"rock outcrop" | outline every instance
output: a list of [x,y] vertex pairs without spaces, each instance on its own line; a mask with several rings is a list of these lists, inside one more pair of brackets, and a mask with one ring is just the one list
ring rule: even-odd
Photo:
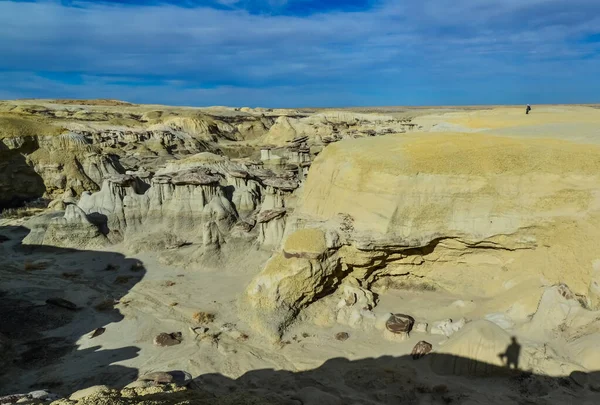
[[[346,276],[359,280],[361,287],[368,288],[375,280],[389,276],[415,278],[452,292],[490,297],[531,279],[541,285],[565,282],[578,294],[586,295],[594,285],[591,276],[596,255],[592,240],[596,239],[600,223],[599,146],[559,140],[456,134],[429,134],[382,137],[349,141],[328,146],[315,160],[294,213],[287,219],[283,247],[248,287],[247,296],[258,317],[265,317],[269,330],[280,330],[305,306],[334,291]],[[304,244],[291,254],[288,242],[297,240],[299,234]],[[326,234],[336,234],[336,243],[328,246],[323,240]],[[315,251],[304,247],[313,245],[321,247]]]

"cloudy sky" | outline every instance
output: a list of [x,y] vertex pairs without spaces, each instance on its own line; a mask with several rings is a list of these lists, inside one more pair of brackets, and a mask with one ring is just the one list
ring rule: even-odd
[[314,106],[587,103],[600,102],[600,0],[171,0],[80,0],[12,1],[0,0],[0,98],[112,98],[143,103],[284,107]]

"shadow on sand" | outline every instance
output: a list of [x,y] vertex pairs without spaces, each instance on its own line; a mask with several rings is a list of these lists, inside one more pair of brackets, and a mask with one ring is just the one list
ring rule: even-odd
[[451,355],[432,353],[416,361],[410,356],[394,357],[390,356],[352,361],[344,358],[329,359],[318,369],[299,372],[268,370],[257,370],[249,372],[235,380],[216,374],[208,374],[195,378],[192,387],[216,396],[217,401],[205,403],[247,403],[243,402],[228,402],[232,398],[241,394],[259,397],[266,404],[292,404],[295,399],[297,404],[433,404],[557,404],[572,403],[576,398],[579,404],[600,404],[600,372],[589,373],[575,372],[570,376],[556,377],[542,376],[529,372],[502,367]]
[[[99,384],[120,388],[137,378],[139,370],[113,364],[137,356],[140,349],[133,346],[107,350],[91,343],[81,348],[81,339],[86,339],[95,328],[115,329],[123,318],[118,306],[127,305],[122,299],[133,286],[143,278],[145,271],[140,262],[117,253],[29,246],[19,244],[28,231],[20,227],[0,227],[0,333],[10,340],[11,346],[7,352],[0,354],[0,396],[39,389],[49,389],[64,396],[76,390]],[[587,373],[576,372],[560,377],[543,376],[518,369],[520,344],[514,339],[505,352],[497,354],[504,360],[504,367],[435,352],[415,361],[412,356],[384,357],[351,361],[344,358],[329,359],[316,369],[296,372],[268,369],[250,371],[235,380],[216,373],[197,376],[189,386],[189,390],[171,394],[155,394],[143,397],[144,401],[168,404],[184,402],[194,404],[287,404],[291,405],[400,404],[566,404],[591,405],[600,403],[600,372]],[[74,302],[79,309],[73,310],[46,303],[48,298],[62,298]],[[235,363],[235,355],[222,357],[224,362]],[[140,400],[129,398],[118,403],[133,404]],[[27,268],[23,262],[34,263]]]
[[[112,364],[138,356],[138,347],[125,347],[117,349],[106,349],[94,344],[88,335],[98,328],[115,329],[123,316],[118,308],[127,304],[122,299],[132,287],[144,277],[145,269],[139,260],[127,258],[118,253],[80,250],[41,246],[25,246],[20,243],[29,231],[25,227],[0,227],[0,336],[5,343],[0,346],[0,395],[28,392],[37,389],[46,389],[62,393],[101,383],[112,385],[130,382],[137,377],[137,370]],[[60,298],[76,305],[75,310],[60,306]],[[65,381],[78,381],[71,385]]]

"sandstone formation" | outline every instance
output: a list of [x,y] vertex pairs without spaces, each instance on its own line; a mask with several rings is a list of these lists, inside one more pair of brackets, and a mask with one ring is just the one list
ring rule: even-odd
[[577,294],[588,295],[595,256],[593,244],[600,220],[599,181],[598,175],[600,147],[592,143],[584,144],[562,140],[448,133],[442,134],[391,136],[350,141],[328,146],[314,162],[293,216],[287,220],[285,241],[282,248],[248,287],[247,294],[251,304],[274,332],[286,326],[297,312],[320,297],[331,293],[348,277],[359,281],[360,286],[368,289],[373,282],[384,277],[415,277],[457,294],[491,296],[502,293],[527,280],[536,280],[540,285],[564,282]]
[[[124,104],[116,111],[105,105],[84,104],[76,105],[49,101],[43,105],[24,102],[19,104],[5,103],[0,104],[0,177],[1,207],[40,197],[52,199],[69,189],[79,195],[85,191],[97,191],[106,177],[140,169],[157,168],[169,161],[206,151],[236,155],[241,151],[248,155],[273,142],[280,146],[277,163],[294,163],[304,175],[311,161],[309,144],[296,141],[303,138],[319,145],[322,135],[330,135],[333,130],[337,139],[352,137],[379,135],[392,132],[404,132],[409,128],[406,121],[388,117],[340,112],[324,114],[304,114],[288,110],[247,109],[243,111],[225,108],[197,110],[168,108],[160,109]],[[229,147],[222,143],[246,141],[246,145]]]

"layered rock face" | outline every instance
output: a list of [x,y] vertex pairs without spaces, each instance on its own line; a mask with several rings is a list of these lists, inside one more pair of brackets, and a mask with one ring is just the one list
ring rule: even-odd
[[[0,152],[3,156],[0,165],[2,200],[0,205],[18,204],[25,200],[41,197],[53,199],[68,191],[78,196],[85,191],[98,191],[106,177],[131,171],[157,171],[170,161],[205,152],[241,157],[249,157],[263,148],[263,161],[282,165],[288,163],[298,166],[304,176],[314,155],[323,145],[343,139],[402,132],[412,128],[408,120],[375,114],[358,114],[343,112],[334,112],[311,114],[288,110],[212,108],[202,109],[186,109],[166,108],[157,110],[125,103],[118,105],[118,109],[100,105],[47,103],[40,105],[28,103],[16,104],[0,103]],[[273,144],[278,147],[271,154],[268,144]],[[16,183],[7,179],[20,179]],[[311,145],[318,148],[311,151]]]
[[[505,137],[476,134],[471,135],[447,133],[380,137],[350,141],[328,146],[314,162],[295,212],[288,220],[284,245],[248,287],[247,298],[257,314],[259,326],[277,334],[308,304],[350,282],[367,289],[385,277],[418,280],[458,294],[493,296],[528,280],[548,285],[563,281],[592,304],[594,297],[587,292],[596,289],[592,275],[594,261],[598,259],[594,245],[600,223],[600,146],[593,144],[582,144],[563,140]],[[309,228],[314,240],[326,240],[317,254],[312,249],[287,251],[288,241],[297,239],[297,232],[306,233]]]
[[[88,247],[99,244],[126,241],[146,240],[145,248],[140,244],[134,250],[141,250],[186,241],[198,243],[203,246],[203,251],[217,251],[229,238],[244,238],[258,241],[259,245],[271,248],[279,244],[283,235],[287,205],[293,191],[299,187],[300,181],[294,172],[283,170],[271,170],[231,161],[223,157],[204,153],[200,156],[174,163],[155,175],[135,173],[109,176],[103,182],[101,190],[94,193],[85,191],[78,202],[68,202],[64,216],[47,220],[31,221],[32,232],[23,242],[30,244],[52,244],[65,245],[56,234],[69,227],[81,229],[72,232],[73,244],[83,243]],[[154,239],[170,238],[174,233],[180,242],[173,241],[162,243]],[[149,237],[155,245],[150,244]]]
[[341,111],[333,111],[315,114],[307,117],[294,117],[282,116],[277,119],[264,138],[265,143],[271,143],[275,145],[281,145],[296,138],[305,136],[313,140],[327,143],[334,140],[357,137],[381,135],[393,133],[403,133],[413,129],[414,125],[407,119],[400,119],[385,115],[377,114],[364,114]]

